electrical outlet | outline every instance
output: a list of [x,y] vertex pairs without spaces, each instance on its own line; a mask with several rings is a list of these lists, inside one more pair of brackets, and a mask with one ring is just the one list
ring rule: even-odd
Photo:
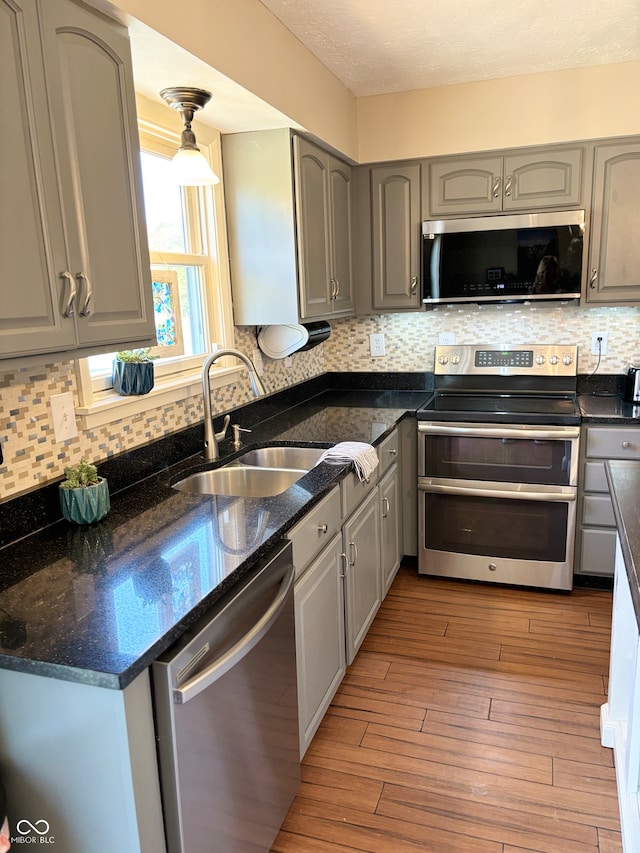
[[77,436],[77,427],[73,399],[73,395],[70,391],[61,394],[52,396],[49,399],[51,408],[55,441],[59,443]]
[[451,332],[441,332],[439,334],[438,341],[439,345],[455,345],[456,341],[456,337],[455,333]]
[[604,332],[592,333],[591,346],[591,354],[596,355],[606,355],[608,351],[608,333]]
[[371,357],[380,357],[385,355],[385,338],[383,333],[373,333],[369,335],[370,343],[370,353]]

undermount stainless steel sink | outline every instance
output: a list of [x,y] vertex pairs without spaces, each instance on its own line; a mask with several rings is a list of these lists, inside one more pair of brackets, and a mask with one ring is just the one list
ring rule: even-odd
[[264,468],[236,465],[232,464],[214,470],[198,472],[188,476],[173,485],[175,489],[195,494],[239,496],[244,497],[266,497],[282,493],[305,474],[306,470]]
[[323,448],[288,446],[268,446],[249,451],[239,458],[239,462],[244,465],[266,468],[278,468],[295,469],[307,471],[315,466],[324,452]]
[[280,494],[300,479],[317,464],[324,450],[316,448],[289,446],[275,446],[259,448],[248,452],[238,459],[217,469],[196,472],[173,484],[174,489],[194,494],[238,496],[243,497],[265,497]]

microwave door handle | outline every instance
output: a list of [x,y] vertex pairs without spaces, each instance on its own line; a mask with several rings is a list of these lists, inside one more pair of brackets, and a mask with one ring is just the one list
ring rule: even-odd
[[429,435],[462,436],[480,437],[500,439],[505,438],[515,438],[525,440],[564,440],[578,438],[580,433],[579,427],[573,428],[566,427],[560,430],[548,429],[531,429],[521,430],[502,427],[493,428],[480,425],[476,426],[465,425],[459,426],[444,422],[440,424],[434,424],[419,423],[418,430],[420,434]]
[[545,502],[559,502],[570,503],[576,501],[576,492],[574,488],[564,489],[560,488],[556,491],[527,491],[520,488],[515,489],[487,488],[476,486],[467,486],[456,484],[426,482],[419,479],[417,490],[433,494],[496,498]]

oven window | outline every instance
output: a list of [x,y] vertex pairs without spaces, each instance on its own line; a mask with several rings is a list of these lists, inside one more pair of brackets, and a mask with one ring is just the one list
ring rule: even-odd
[[429,435],[424,437],[425,447],[425,467],[424,476],[441,478],[554,485],[570,485],[572,444],[570,440],[540,440],[520,438],[487,438],[468,436],[437,436]]
[[564,502],[550,502],[467,496],[426,494],[424,504],[425,520],[425,548],[455,553],[512,559],[562,562],[566,560],[568,513],[568,504]]

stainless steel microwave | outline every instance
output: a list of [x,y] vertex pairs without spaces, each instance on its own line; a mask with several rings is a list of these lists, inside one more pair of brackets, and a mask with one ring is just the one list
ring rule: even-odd
[[584,210],[532,214],[498,215],[483,217],[422,222],[422,299],[425,304],[472,302],[521,302],[533,300],[569,300],[580,298],[582,275],[584,243]]

